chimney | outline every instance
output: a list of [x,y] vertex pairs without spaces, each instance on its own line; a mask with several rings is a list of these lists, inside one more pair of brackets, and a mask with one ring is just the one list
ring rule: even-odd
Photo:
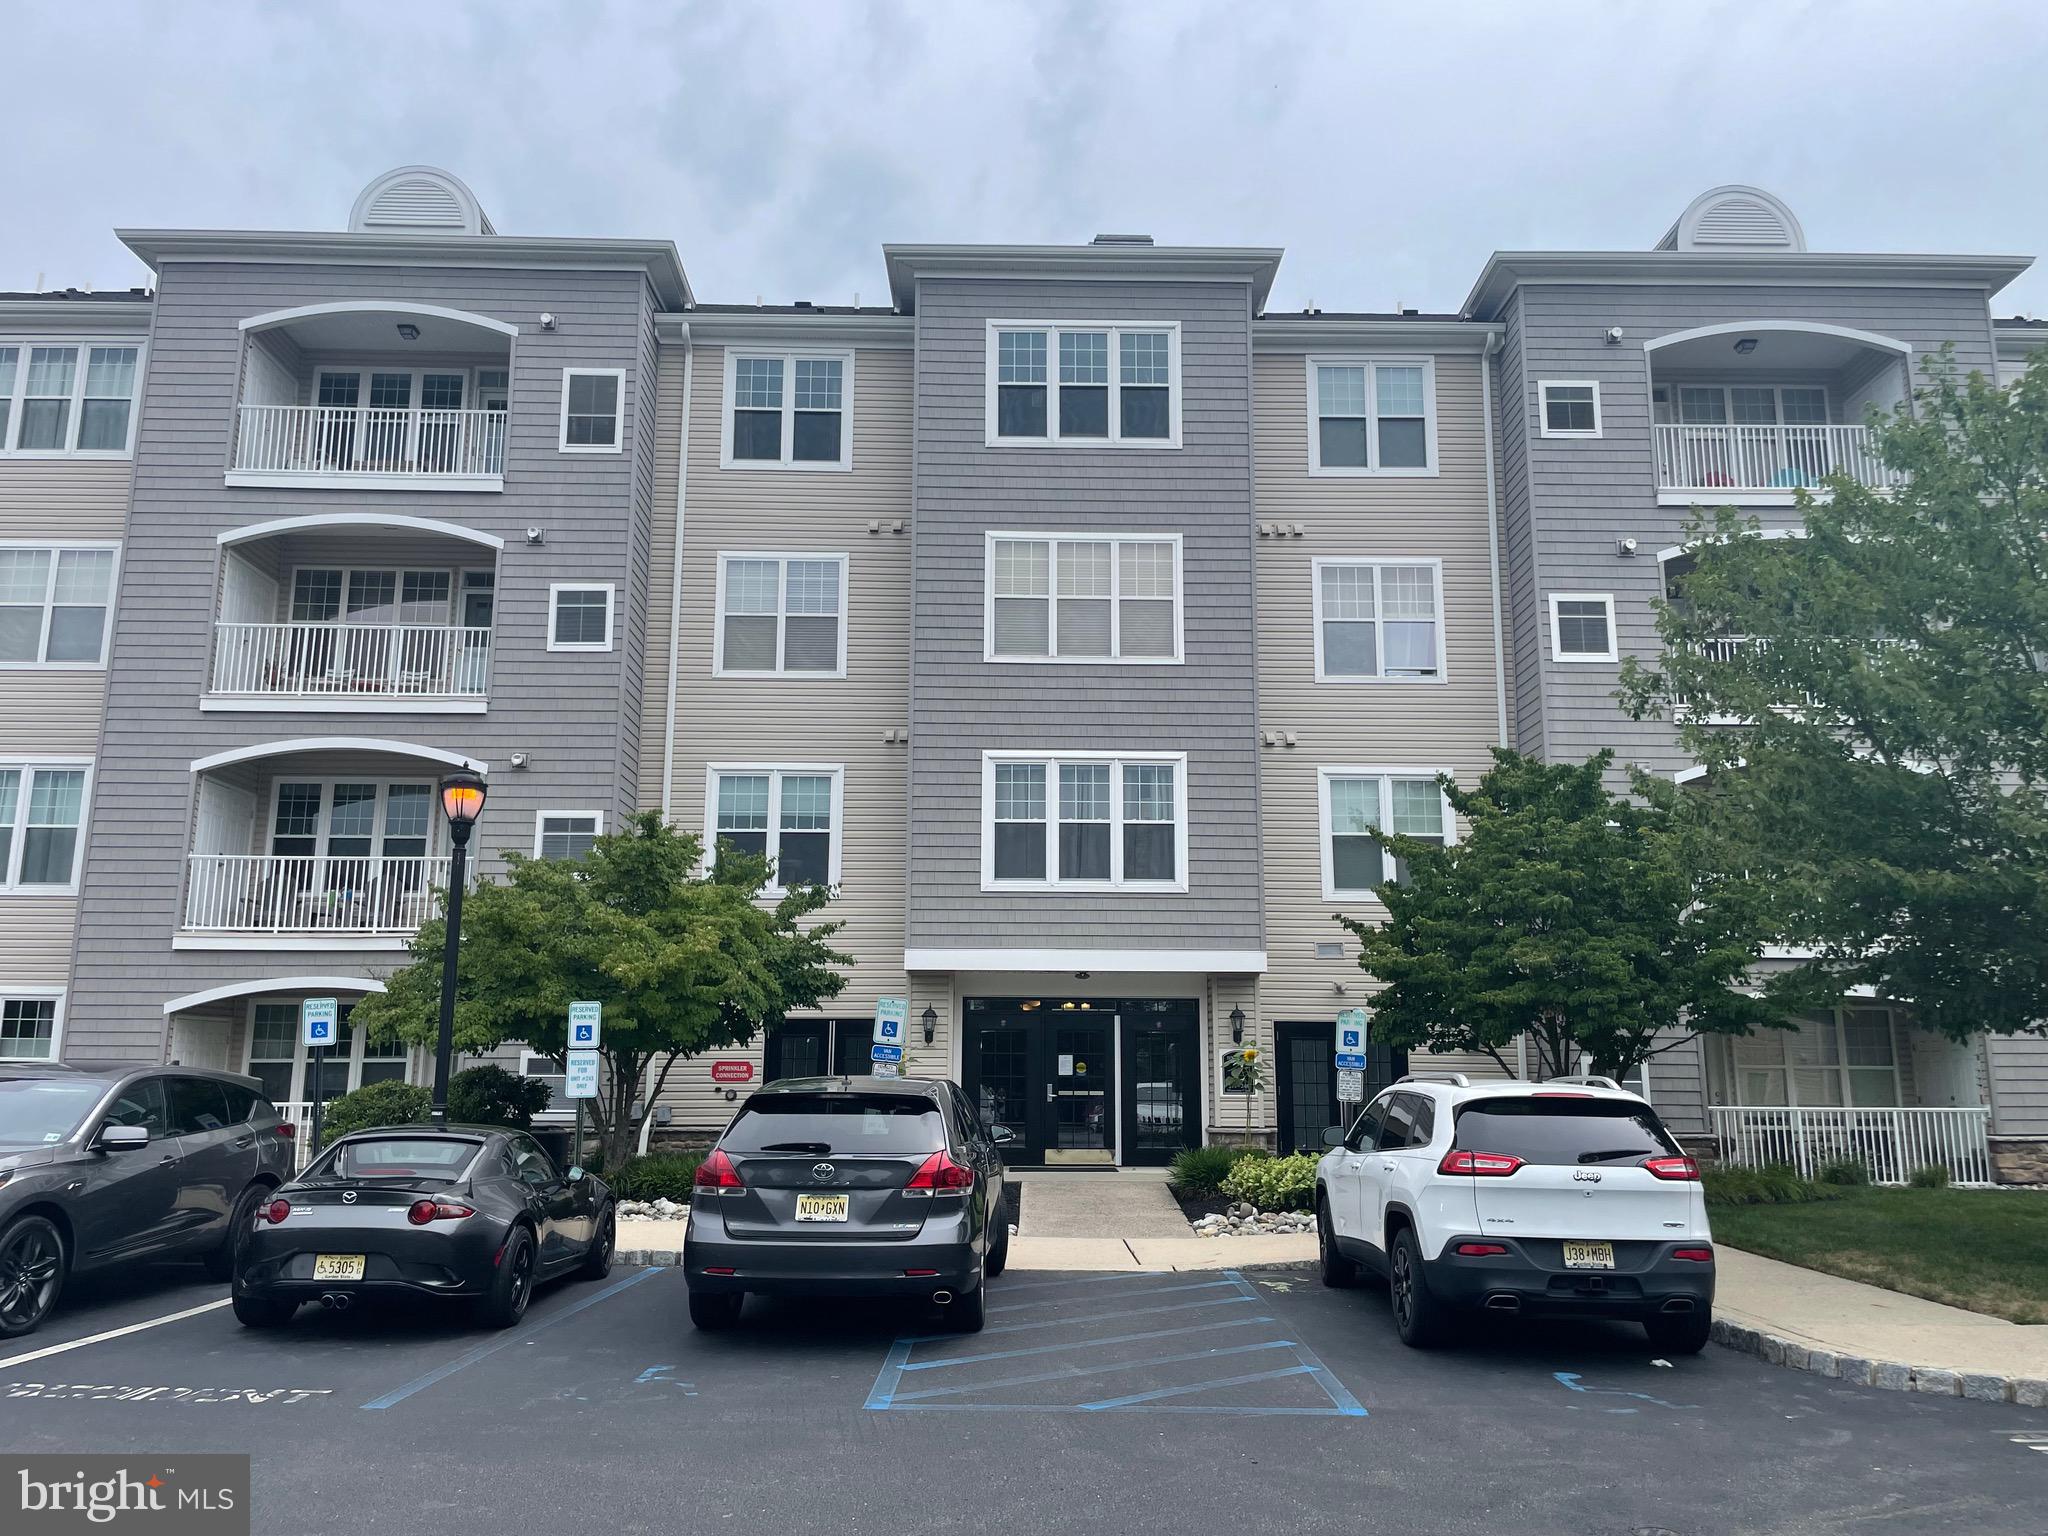
[[1154,245],[1153,236],[1141,234],[1100,233],[1093,238],[1091,245],[1102,247],[1150,247]]

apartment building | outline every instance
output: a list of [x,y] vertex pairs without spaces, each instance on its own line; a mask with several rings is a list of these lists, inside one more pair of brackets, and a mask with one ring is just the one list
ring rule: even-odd
[[[501,236],[457,177],[409,166],[373,181],[337,233],[123,231],[158,277],[154,301],[41,297],[0,313],[0,383],[14,378],[12,431],[47,438],[59,351],[74,347],[67,449],[0,447],[0,549],[35,620],[0,618],[0,641],[79,646],[94,570],[62,551],[117,543],[101,658],[0,665],[39,727],[0,738],[0,793],[19,774],[8,884],[0,881],[1,1054],[173,1058],[251,1070],[288,1106],[312,1092],[293,1028],[300,999],[378,990],[447,877],[433,781],[455,765],[488,772],[482,874],[509,848],[568,856],[639,807],[830,886],[852,968],[840,997],[745,1049],[680,1064],[653,1116],[668,1134],[715,1131],[748,1081],[864,1065],[876,1000],[909,1000],[909,1069],[948,1073],[1017,1135],[1016,1160],[1078,1166],[1159,1162],[1208,1139],[1314,1148],[1337,1118],[1332,1021],[1375,989],[1337,915],[1372,917],[1390,861],[1375,832],[1457,839],[1436,774],[1476,781],[1500,743],[1565,761],[1613,744],[1623,760],[1689,779],[1672,727],[1624,718],[1611,698],[1622,656],[1655,650],[1652,600],[1682,577],[1690,506],[1732,500],[1791,530],[1794,491],[1837,467],[1877,476],[1861,412],[1905,397],[1920,359],[1946,341],[1964,366],[2011,373],[2045,332],[1989,308],[2022,259],[1814,254],[1788,209],[1755,188],[1716,188],[1643,253],[1496,253],[1457,314],[1269,312],[1278,249],[1169,246],[1123,234],[1075,246],[884,246],[887,305],[699,304],[667,242]],[[1753,1149],[1826,1111],[1985,1179],[2048,1147],[2048,1057],[2031,1041],[1948,1048],[1882,999],[1853,999],[1792,1037],[1661,1054],[1640,1084],[1683,1132]],[[326,1092],[427,1069],[354,1033]],[[68,887],[28,890],[16,872],[49,873],[69,815],[79,868]],[[107,448],[112,392],[128,377],[130,453]],[[1368,1088],[1423,1063],[1376,1048]],[[1223,1068],[1244,1045],[1261,1053],[1254,1092]],[[556,1064],[510,1049],[507,1064],[552,1079]]]

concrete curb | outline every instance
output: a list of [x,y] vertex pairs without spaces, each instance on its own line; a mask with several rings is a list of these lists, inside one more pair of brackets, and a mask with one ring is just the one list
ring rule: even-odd
[[677,1249],[616,1249],[614,1256],[616,1263],[649,1267],[679,1267],[681,1263],[681,1252]]
[[1806,1371],[1828,1379],[1887,1390],[1912,1391],[2037,1408],[2048,1407],[2048,1380],[1988,1373],[1966,1372],[1867,1358],[1819,1348],[1797,1340],[1719,1318],[1712,1323],[1711,1338],[1715,1343],[1784,1368]]

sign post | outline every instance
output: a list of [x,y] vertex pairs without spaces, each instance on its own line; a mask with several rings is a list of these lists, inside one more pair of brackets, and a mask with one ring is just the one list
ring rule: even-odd
[[1338,1078],[1337,1095],[1339,1103],[1357,1103],[1364,1099],[1364,1075],[1368,1034],[1368,1015],[1365,1009],[1347,1009],[1339,1012],[1336,1022],[1334,1049],[1334,1059]]
[[307,1153],[308,1160],[319,1151],[324,1108],[323,1066],[328,1051],[335,1042],[338,1030],[338,999],[330,998],[306,998],[301,1005],[302,1041],[309,1048],[312,1068],[310,1144]]
[[879,998],[876,1004],[871,1055],[874,1076],[900,1077],[908,1012],[907,998]]
[[570,1003],[567,1048],[569,1053],[588,1052],[592,1063],[589,1094],[578,1094],[571,1092],[565,1075],[565,1092],[575,1099],[575,1122],[572,1161],[580,1165],[582,1155],[584,1098],[595,1096],[595,1059],[601,1033],[601,1003],[597,1001],[578,1001]]

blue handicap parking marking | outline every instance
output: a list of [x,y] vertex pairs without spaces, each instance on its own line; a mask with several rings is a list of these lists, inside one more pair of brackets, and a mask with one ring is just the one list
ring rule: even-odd
[[1170,1273],[1134,1273],[998,1286],[990,1325],[977,1335],[914,1334],[895,1340],[866,1399],[866,1408],[882,1411],[1129,1412],[1366,1417],[1366,1409],[1310,1349],[1265,1308],[1268,1304],[1237,1271],[1213,1280]]

